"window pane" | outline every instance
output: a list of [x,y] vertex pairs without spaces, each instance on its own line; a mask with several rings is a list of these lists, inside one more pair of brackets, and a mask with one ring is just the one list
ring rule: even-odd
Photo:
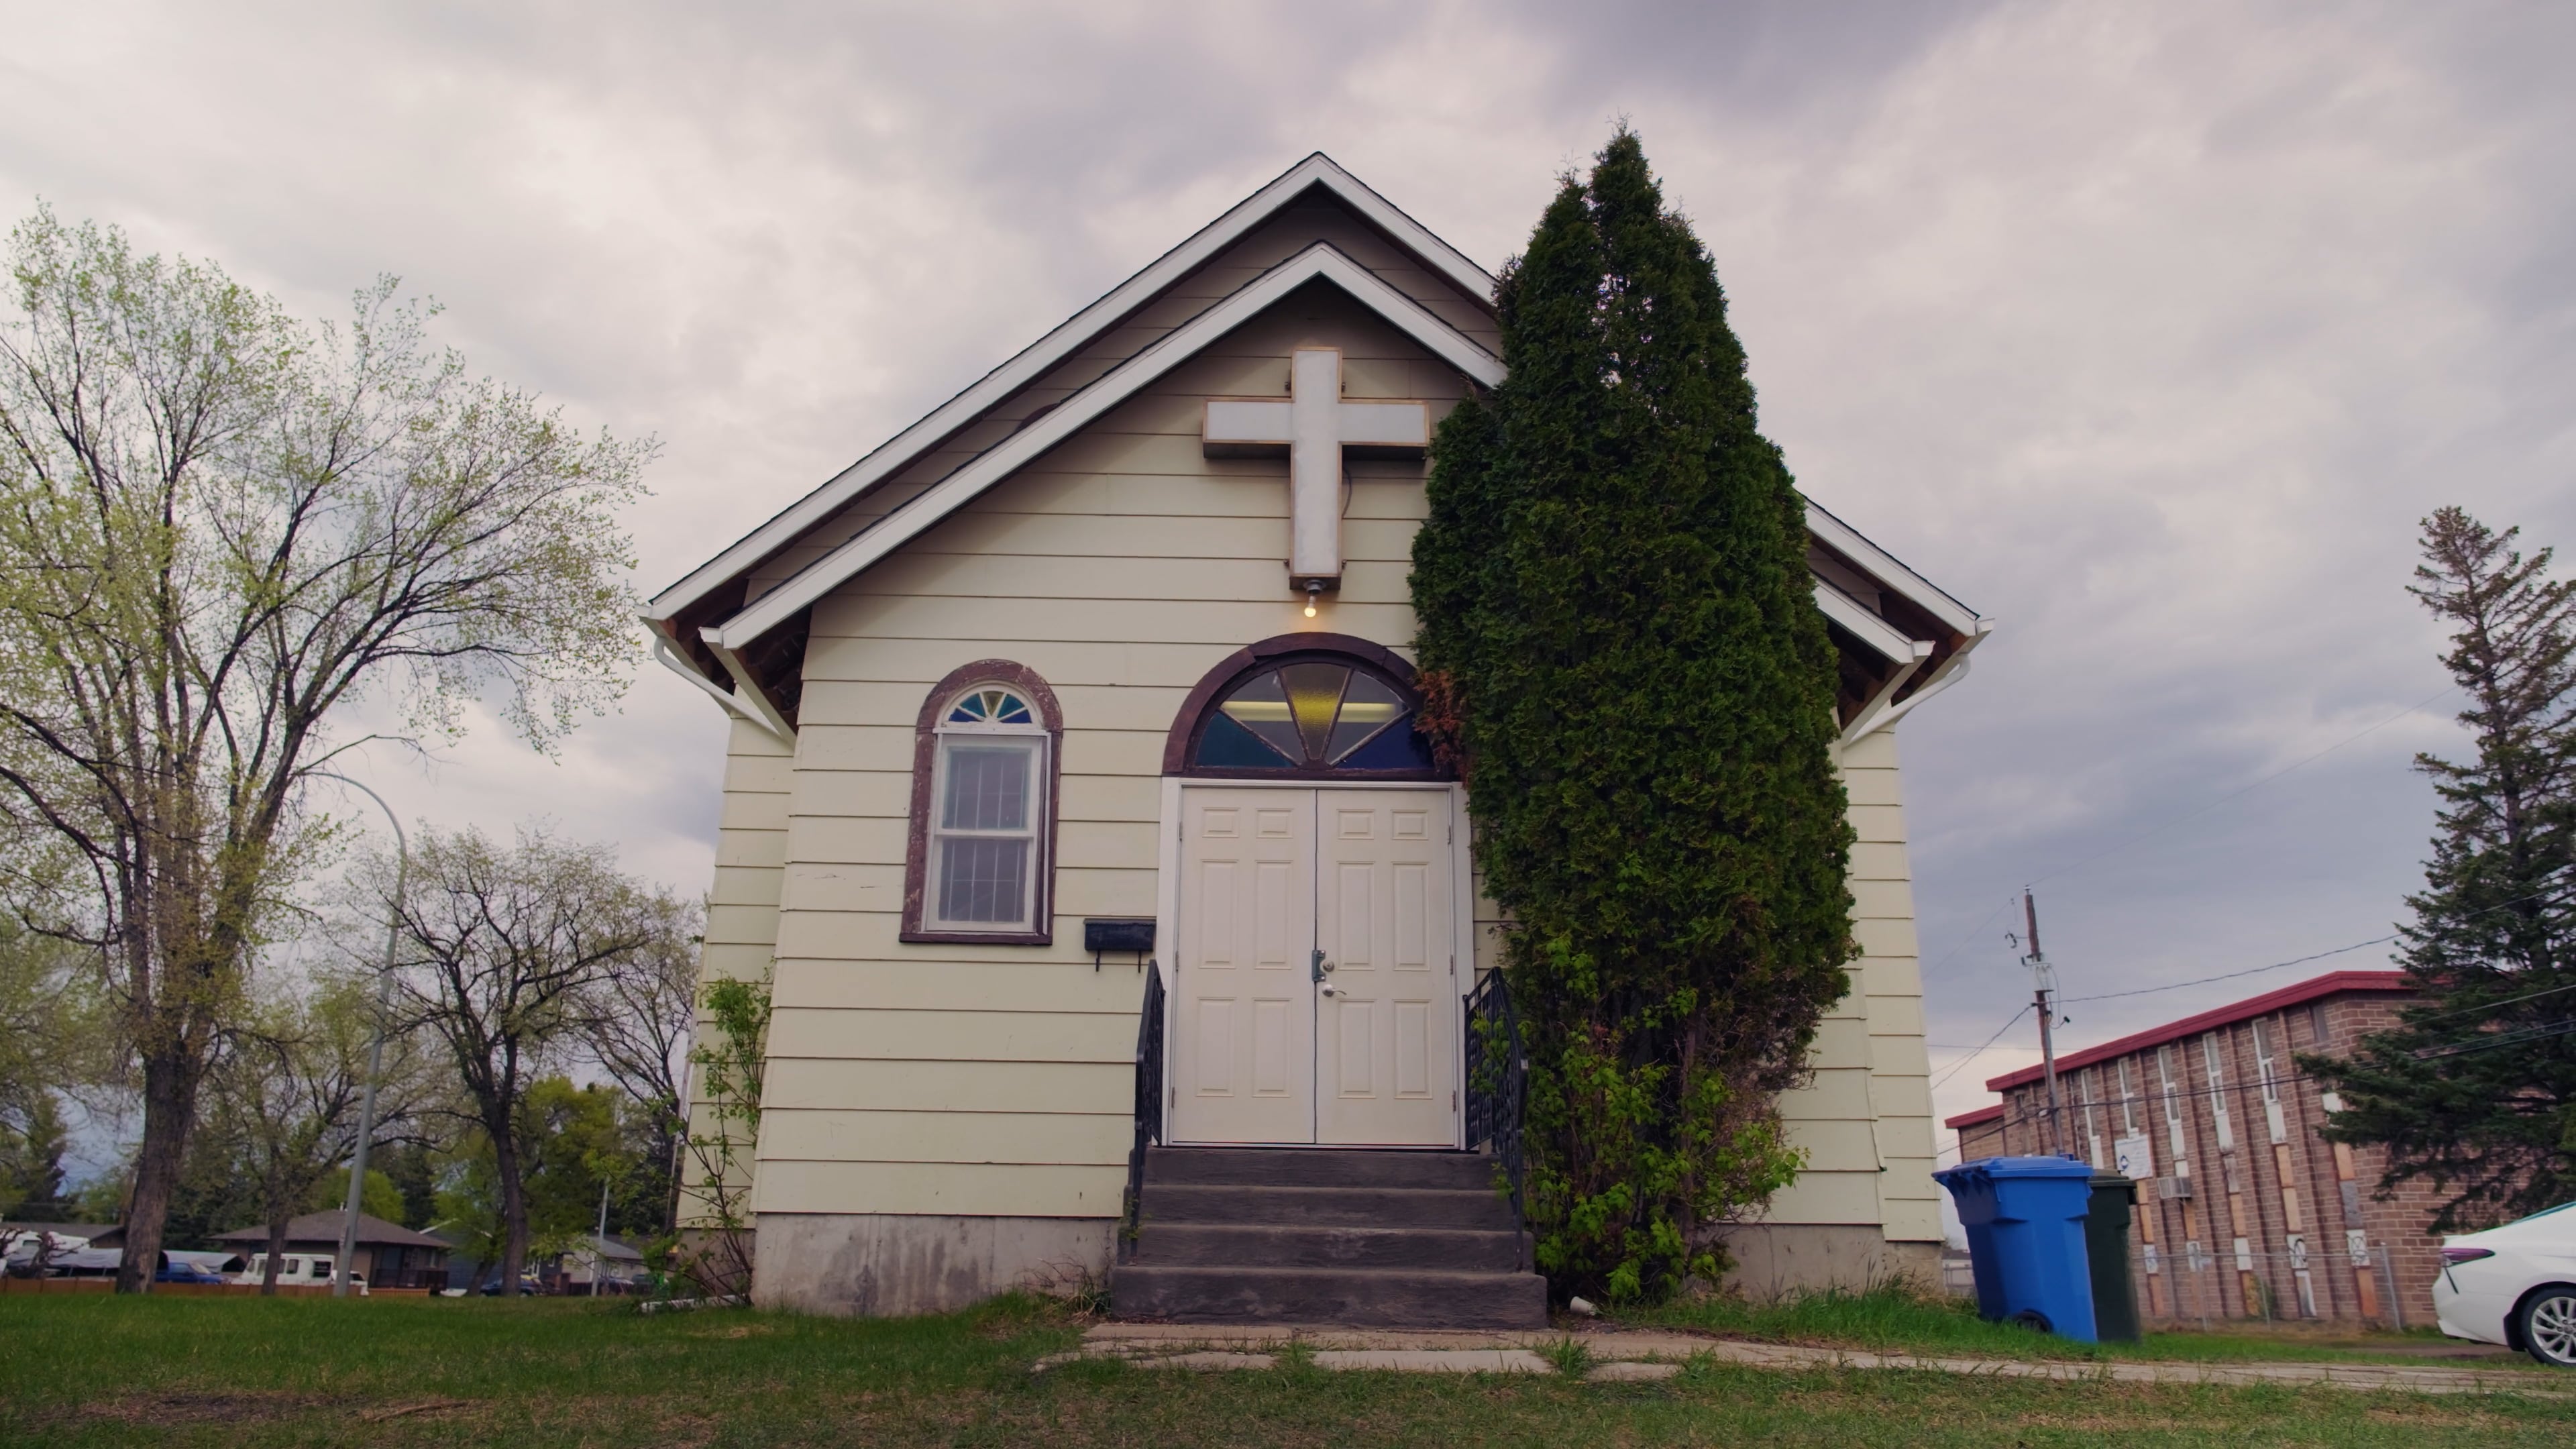
[[1210,717],[1202,734],[1193,762],[1196,766],[1234,769],[1287,770],[1294,762],[1226,713],[1221,712]]
[[950,742],[947,746],[946,796],[942,813],[942,828],[976,830],[1019,830],[1027,827],[1030,771],[1034,752],[1025,745]]
[[1346,682],[1353,671],[1341,665],[1310,662],[1287,665],[1279,671],[1301,741],[1305,763],[1320,764],[1327,758],[1327,742]]
[[1240,687],[1220,706],[1222,714],[1242,725],[1283,754],[1291,762],[1302,762],[1305,753],[1295,725],[1291,722],[1288,701],[1277,671],[1260,674]]
[[1023,922],[1030,842],[1022,839],[951,838],[941,841],[939,919],[949,922],[1016,924]]
[[1332,762],[1338,763],[1404,712],[1402,697],[1383,681],[1360,671],[1353,671],[1331,735],[1328,754]]
[[1415,728],[1412,716],[1406,714],[1336,763],[1345,768],[1356,770],[1433,770],[1437,764],[1427,741]]

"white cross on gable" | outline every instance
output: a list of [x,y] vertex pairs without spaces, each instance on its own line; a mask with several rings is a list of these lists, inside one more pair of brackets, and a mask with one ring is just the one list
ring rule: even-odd
[[1288,457],[1291,489],[1291,551],[1288,566],[1292,588],[1337,583],[1341,572],[1341,480],[1344,455],[1419,458],[1427,448],[1430,423],[1428,403],[1416,400],[1346,401],[1341,398],[1341,353],[1333,348],[1298,348],[1291,354],[1289,399],[1210,399],[1206,405],[1203,446],[1207,457]]

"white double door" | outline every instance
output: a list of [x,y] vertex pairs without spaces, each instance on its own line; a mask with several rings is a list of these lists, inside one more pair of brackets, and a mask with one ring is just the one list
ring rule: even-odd
[[1182,791],[1171,1069],[1172,1138],[1179,1142],[1420,1146],[1453,1146],[1457,1139],[1459,998],[1456,864],[1451,795],[1446,789],[1188,787]]

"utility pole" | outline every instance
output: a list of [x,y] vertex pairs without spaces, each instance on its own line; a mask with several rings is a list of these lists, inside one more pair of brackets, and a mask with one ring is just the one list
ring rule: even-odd
[[610,1181],[604,1174],[603,1179],[597,1227],[593,1248],[593,1274],[591,1286],[591,1296],[598,1297],[602,1292],[605,1267],[605,1231],[608,1214]]
[[2036,920],[2035,900],[2027,887],[2024,894],[2025,916],[2029,953],[2025,959],[2033,973],[2034,1003],[2037,1010],[2047,1091],[2051,1149],[2061,1156],[2067,1152],[2052,1038],[2054,974],[2043,956]]

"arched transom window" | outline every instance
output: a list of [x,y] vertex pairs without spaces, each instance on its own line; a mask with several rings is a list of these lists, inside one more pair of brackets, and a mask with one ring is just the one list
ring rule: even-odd
[[1415,729],[1415,701],[1409,690],[1369,668],[1348,660],[1308,657],[1258,669],[1230,686],[1204,715],[1188,757],[1191,770],[1222,773],[1382,773],[1423,776],[1437,769],[1428,744]]

